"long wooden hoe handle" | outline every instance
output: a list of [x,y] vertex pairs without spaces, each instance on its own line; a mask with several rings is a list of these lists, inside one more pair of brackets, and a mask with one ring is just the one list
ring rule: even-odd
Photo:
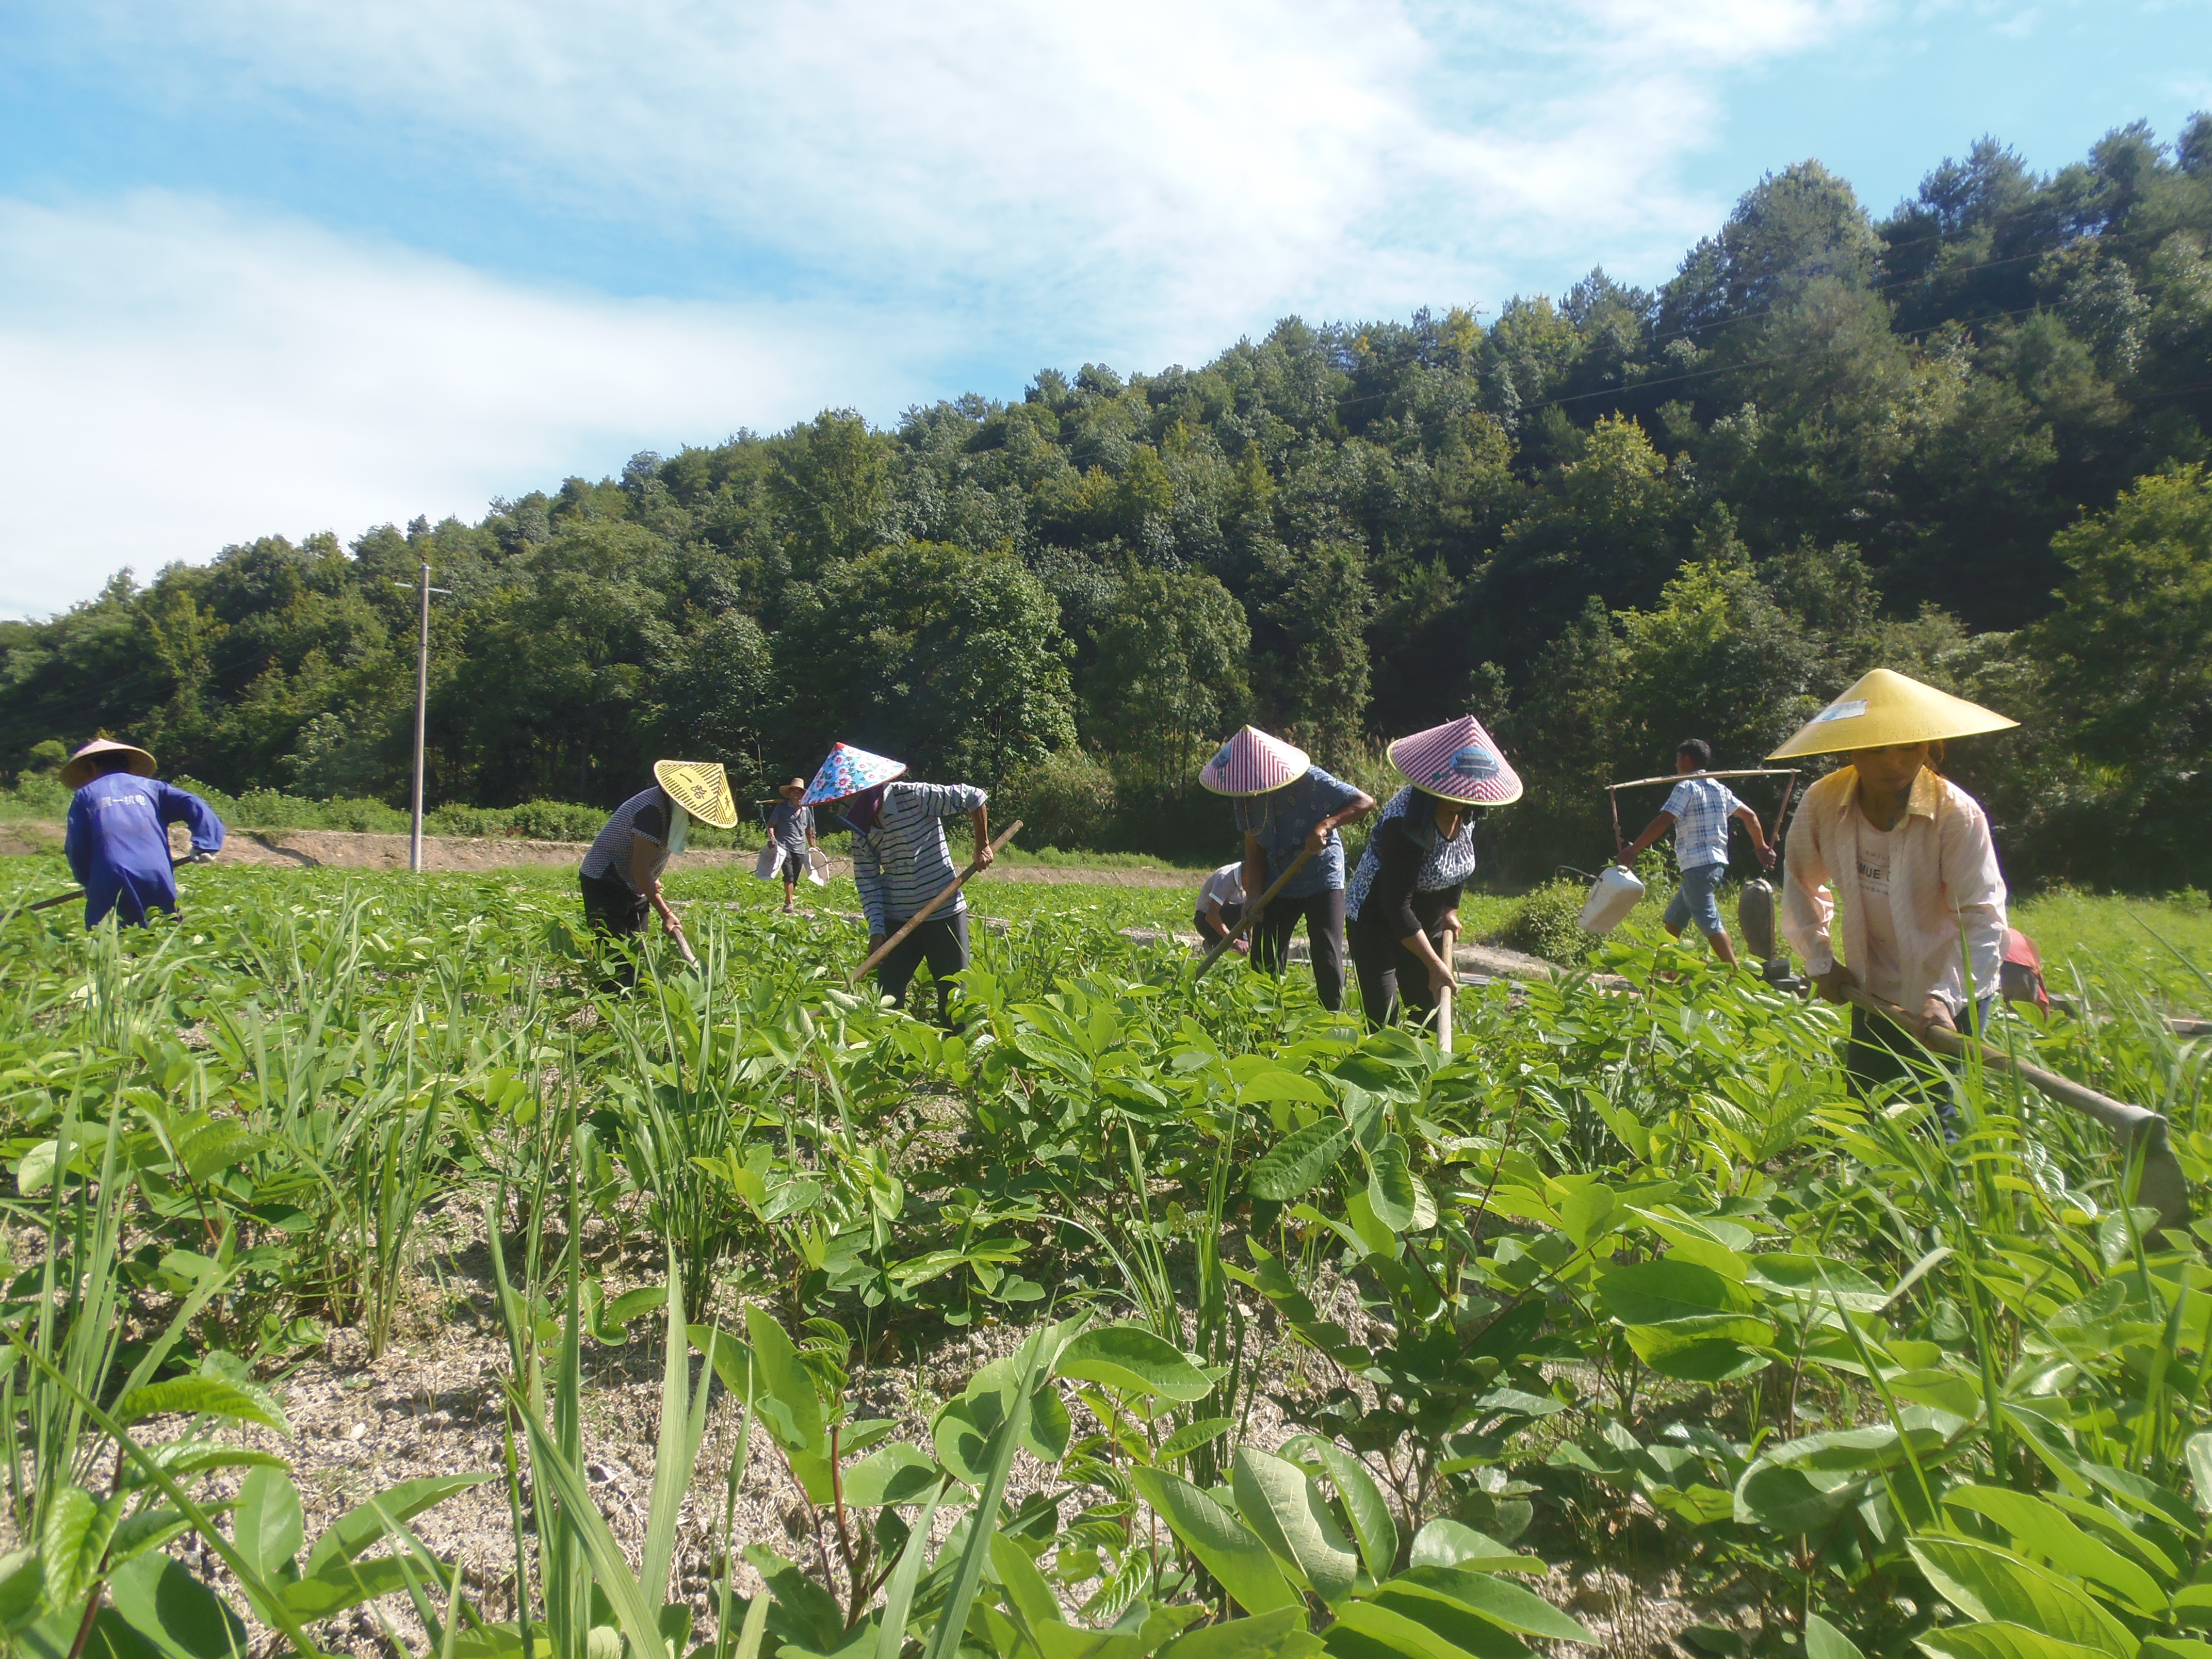
[[696,969],[702,966],[683,931],[680,921],[677,918],[664,897],[655,893],[652,900],[653,905],[665,922],[686,964]]
[[[1448,982],[1438,999],[1437,1012],[1438,1048],[1443,1054],[1449,1056],[1454,1053],[1454,1035],[1453,1024],[1455,985]],[[1456,930],[1446,930],[1443,935],[1443,947],[1440,954],[1448,969],[1455,973],[1455,961]]]
[[[2141,1155],[2137,1201],[2158,1210],[2163,1226],[2179,1226],[2186,1222],[2189,1212],[2186,1177],[2170,1146],[2168,1121],[2163,1115],[2104,1095],[2063,1076],[2014,1057],[1983,1042],[1972,1043],[1984,1065],[2018,1078],[2046,1096],[2094,1118],[2120,1139],[2124,1154],[2131,1160]],[[1955,1058],[1967,1054],[1970,1042],[1960,1035],[1854,986],[1845,992],[1851,1003],[1895,1022],[1931,1050]]]
[[[983,868],[980,855],[870,955],[848,976],[848,984],[856,984],[935,910],[958,892],[966,881]],[[990,844],[990,850],[994,857],[1023,826],[1023,821],[1017,819]]]
[[[63,905],[86,897],[85,889],[80,887],[67,892],[23,906],[21,914],[27,914]],[[173,860],[170,866],[173,870],[179,868],[193,861],[189,856],[184,859]]]
[[1234,942],[1253,927],[1261,912],[1312,855],[1310,848],[1302,848],[1283,872],[1263,893],[1256,904],[1249,907],[1237,926],[1208,947],[1193,978],[1202,977]]

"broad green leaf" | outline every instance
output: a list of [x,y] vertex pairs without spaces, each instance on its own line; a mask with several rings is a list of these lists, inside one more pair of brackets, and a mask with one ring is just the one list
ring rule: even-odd
[[2057,1508],[2025,1492],[1982,1486],[1954,1488],[1943,1495],[1943,1504],[1989,1516],[2012,1534],[2016,1545],[2033,1554],[2045,1557],[2058,1571],[2099,1583],[2114,1590],[2146,1614],[2159,1615],[2166,1610],[2167,1596],[2148,1571],[2106,1545],[2089,1536]]
[[399,1483],[343,1514],[319,1534],[306,1558],[305,1571],[313,1575],[338,1559],[353,1559],[388,1535],[386,1522],[404,1522],[460,1492],[499,1478],[489,1472],[444,1477],[428,1477]]
[[1316,1439],[1304,1443],[1322,1467],[1344,1504],[1369,1573],[1377,1580],[1386,1577],[1395,1567],[1400,1538],[1395,1518],[1375,1478],[1358,1458],[1330,1442]]
[[1411,1547],[1409,1566],[1462,1567],[1470,1571],[1532,1572],[1540,1577],[1549,1571],[1548,1565],[1537,1556],[1516,1553],[1509,1547],[1453,1519],[1440,1517],[1425,1523],[1415,1535]]
[[1346,1634],[1398,1659],[1528,1659],[1530,1650],[1516,1638],[1456,1602],[1412,1595],[1401,1588],[1393,1589],[1387,1606],[1379,1600],[1352,1601],[1340,1609],[1327,1639],[1331,1653],[1368,1658],[1343,1639]]
[[1068,1328],[1064,1324],[1031,1336],[1018,1354],[1019,1368],[1016,1381],[1004,1396],[1006,1413],[991,1436],[989,1458],[976,1487],[978,1499],[969,1516],[970,1531],[956,1565],[944,1608],[924,1650],[924,1659],[955,1659],[997,1528],[997,1516],[1007,1476],[1029,1413],[1028,1402],[1050,1357],[1049,1351]]
[[252,1469],[243,1482],[233,1523],[234,1545],[250,1566],[264,1579],[273,1582],[285,1565],[296,1555],[304,1542],[304,1513],[301,1499],[288,1471],[264,1468]]
[[1418,1196],[1404,1138],[1394,1133],[1385,1135],[1369,1156],[1368,1204],[1376,1220],[1393,1234],[1404,1232],[1414,1221]]
[[289,1435],[291,1428],[273,1398],[254,1384],[209,1376],[192,1376],[150,1383],[130,1390],[118,1403],[113,1415],[123,1426],[157,1415],[210,1415],[262,1425]]
[[1005,1592],[1010,1610],[1028,1634],[1047,1624],[1065,1622],[1057,1599],[1031,1558],[1016,1540],[1000,1531],[990,1540],[990,1571]]
[[1243,1521],[1290,1570],[1293,1580],[1333,1604],[1349,1594],[1358,1578],[1359,1559],[1331,1517],[1322,1494],[1303,1469],[1280,1457],[1249,1446],[1237,1449],[1232,1462],[1232,1486]]
[[1805,1638],[1806,1659],[1864,1659],[1861,1650],[1833,1624],[1820,1614],[1809,1613],[1805,1617]]
[[1415,1589],[1465,1607],[1505,1630],[1543,1638],[1589,1644],[1597,1639],[1583,1625],[1531,1591],[1492,1574],[1457,1568],[1424,1566],[1412,1568],[1390,1582],[1394,1587]]
[[[1917,1645],[1940,1659],[2102,1659],[2102,1650],[2063,1640],[2018,1624],[1998,1621],[1947,1626],[1929,1630],[1917,1638]],[[2143,1659],[2156,1659],[2146,1647]]]
[[72,1485],[61,1487],[48,1504],[39,1538],[49,1603],[68,1608],[77,1605],[100,1576],[100,1564],[123,1512],[120,1500],[104,1502],[83,1488]]
[[[747,1330],[763,1394],[756,1401],[756,1408],[787,1449],[820,1454],[826,1449],[821,1400],[811,1372],[799,1362],[796,1350],[781,1327],[762,1309],[750,1306],[746,1311]],[[771,1401],[781,1411],[765,1410]]]
[[126,1565],[109,1580],[108,1592],[112,1610],[121,1622],[169,1659],[234,1659],[252,1650],[246,1627],[216,1593],[178,1562],[163,1553],[149,1553]]
[[379,1596],[404,1590],[411,1582],[421,1586],[432,1577],[424,1565],[410,1558],[384,1556],[365,1559],[336,1558],[322,1569],[298,1580],[282,1583],[279,1592],[287,1608],[305,1623],[324,1619]]
[[2185,1446],[2185,1457],[2192,1478],[2195,1502],[2200,1511],[2212,1516],[2212,1431],[2191,1436]]
[[1266,1546],[1205,1492],[1175,1475],[1157,1469],[1133,1468],[1129,1478],[1139,1494],[1246,1611],[1255,1613],[1301,1605],[1297,1593],[1285,1579]]
[[1328,1092],[1315,1079],[1281,1069],[1272,1069],[1260,1072],[1240,1085],[1239,1099],[1244,1104],[1257,1104],[1286,1101],[1328,1106],[1334,1103]]
[[1760,1527],[1779,1534],[1820,1534],[1857,1502],[1869,1476],[1853,1470],[1809,1470],[1760,1458],[1746,1469],[1733,1492],[1733,1516],[1739,1523]]
[[1923,1536],[1908,1540],[1908,1548],[1938,1593],[1972,1618],[1986,1622],[2011,1622],[2124,1659],[2135,1659],[2136,1642],[2123,1625],[2077,1586],[1999,1547],[1975,1540]]
[[1843,1261],[1817,1255],[1790,1253],[1757,1253],[1746,1257],[1748,1282],[1774,1297],[1787,1298],[1808,1308],[1831,1309],[1838,1300],[1848,1312],[1876,1312],[1891,1300],[1895,1292],[1883,1290],[1857,1269]]
[[1632,1348],[1656,1373],[1679,1380],[1714,1383],[1749,1376],[1771,1362],[1750,1349],[1771,1346],[1775,1334],[1771,1325],[1747,1316],[1722,1314],[1678,1319],[1663,1324],[1629,1326],[1626,1334]]
[[1164,1466],[1222,1437],[1234,1425],[1229,1418],[1208,1418],[1192,1423],[1170,1435],[1160,1445],[1153,1455],[1154,1464]]
[[1694,1316],[1749,1314],[1756,1304],[1747,1288],[1708,1267],[1685,1261],[1666,1258],[1610,1268],[1597,1276],[1596,1286],[1607,1310],[1627,1326],[1650,1326]]
[[1103,1382],[1126,1393],[1156,1395],[1180,1401],[1195,1401],[1211,1395],[1214,1384],[1182,1352],[1151,1331],[1132,1324],[1117,1324],[1097,1328],[1076,1336],[1061,1352],[1054,1371],[1060,1376]]
[[1248,1189],[1255,1198],[1284,1203],[1302,1197],[1323,1178],[1350,1146],[1353,1133],[1350,1125],[1340,1118],[1327,1117],[1287,1136],[1258,1160],[1248,1178]]
[[918,1449],[901,1442],[879,1448],[844,1471],[842,1489],[846,1504],[866,1508],[919,1502],[938,1485],[939,1477],[935,1462]]
[[1587,1248],[1596,1239],[1610,1233],[1626,1213],[1612,1188],[1595,1182],[1569,1192],[1556,1206],[1565,1231],[1578,1248]]
[[1310,1659],[1322,1650],[1322,1643],[1307,1629],[1304,1607],[1293,1605],[1240,1619],[1217,1623],[1181,1637],[1159,1650],[1159,1659]]

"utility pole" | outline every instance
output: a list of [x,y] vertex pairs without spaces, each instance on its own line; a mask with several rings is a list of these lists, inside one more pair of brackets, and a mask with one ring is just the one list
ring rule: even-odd
[[[423,807],[430,600],[432,593],[450,595],[451,590],[431,586],[429,565],[424,561],[420,570],[420,616],[417,689],[414,736],[410,855],[410,872],[421,874],[424,867],[423,830],[424,812]],[[398,581],[395,585],[408,588],[416,585]]]

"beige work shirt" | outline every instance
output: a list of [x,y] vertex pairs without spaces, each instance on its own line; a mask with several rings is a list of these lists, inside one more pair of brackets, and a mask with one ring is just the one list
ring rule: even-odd
[[[1836,963],[1832,923],[1840,903],[1843,955],[1867,990],[1917,1013],[1930,994],[1942,997],[1955,1010],[1996,990],[2007,927],[2007,895],[1984,811],[1970,795],[1931,770],[1923,769],[1912,787],[1904,819],[1884,836],[1870,827],[1858,806],[1856,770],[1846,766],[1809,787],[1788,834],[1781,921],[1784,936],[1817,975]],[[1881,850],[1887,853],[1887,902],[1895,960],[1878,979],[1870,980],[1866,916],[1879,897],[1861,881],[1863,848],[1869,871],[1879,870]]]

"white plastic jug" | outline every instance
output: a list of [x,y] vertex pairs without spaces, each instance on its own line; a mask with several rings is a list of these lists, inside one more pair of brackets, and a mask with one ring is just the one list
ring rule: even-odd
[[1608,933],[1628,915],[1644,894],[1645,885],[1631,872],[1617,865],[1609,865],[1598,877],[1580,914],[1579,923],[1585,931],[1599,936]]

